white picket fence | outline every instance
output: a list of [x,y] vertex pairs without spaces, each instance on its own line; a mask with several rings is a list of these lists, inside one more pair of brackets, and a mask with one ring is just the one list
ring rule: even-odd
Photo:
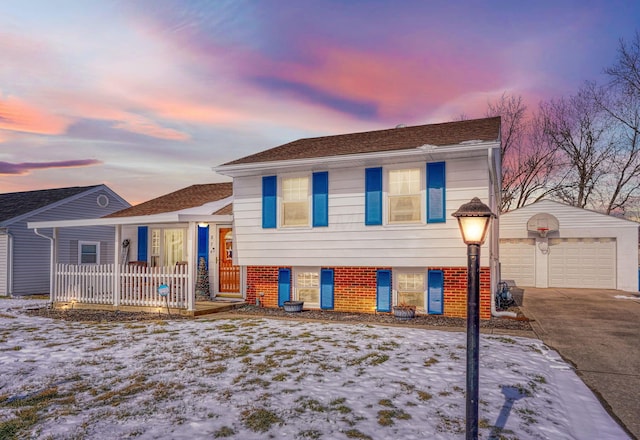
[[[173,308],[187,308],[188,302],[188,266],[160,267],[120,266],[119,279],[116,281],[115,264],[97,265],[75,265],[57,264],[54,302],[70,302],[75,301],[79,303],[157,307],[165,307],[167,300],[169,306]],[[158,287],[162,284],[166,284],[169,288],[169,293],[166,299],[158,294]],[[118,282],[120,289],[119,298],[116,298],[115,287]]]

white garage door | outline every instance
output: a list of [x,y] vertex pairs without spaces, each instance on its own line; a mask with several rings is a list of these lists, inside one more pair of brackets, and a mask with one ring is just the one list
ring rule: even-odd
[[500,239],[500,258],[501,276],[502,280],[514,280],[517,286],[535,286],[535,239]]
[[549,239],[549,287],[586,288],[595,288],[616,289],[616,241],[612,238],[567,238],[563,239]]

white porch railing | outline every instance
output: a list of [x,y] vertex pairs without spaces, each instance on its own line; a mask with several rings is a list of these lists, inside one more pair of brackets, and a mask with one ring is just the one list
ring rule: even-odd
[[53,302],[70,302],[75,301],[81,303],[115,305],[115,291],[114,286],[119,282],[120,290],[119,304],[130,306],[163,307],[167,301],[158,294],[158,287],[161,283],[169,286],[170,292],[167,298],[169,306],[173,308],[187,308],[188,302],[188,267],[184,265],[172,267],[159,267],[121,266],[119,280],[117,280],[113,264],[97,265],[70,265],[58,264],[56,268],[56,286]]

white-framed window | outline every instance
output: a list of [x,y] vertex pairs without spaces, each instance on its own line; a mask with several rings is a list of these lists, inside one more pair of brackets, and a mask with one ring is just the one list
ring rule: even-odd
[[180,228],[155,228],[151,230],[150,261],[152,267],[164,266],[162,267],[173,266],[178,262],[186,261],[186,229]]
[[422,173],[420,168],[409,168],[405,169],[394,169],[388,170],[388,180],[387,207],[388,215],[387,220],[389,224],[408,223],[417,223],[421,221],[422,205]]
[[94,264],[100,264],[100,243],[91,241],[80,241],[78,244],[79,265]]
[[295,300],[304,301],[306,307],[320,307],[320,268],[296,268],[294,271],[294,276]]
[[425,310],[425,294],[426,270],[402,269],[393,272],[394,289],[396,292],[396,305],[406,304],[416,306],[417,309]]
[[280,202],[281,210],[281,227],[301,227],[310,225],[310,193],[309,176],[297,176],[293,177],[281,177],[281,198]]

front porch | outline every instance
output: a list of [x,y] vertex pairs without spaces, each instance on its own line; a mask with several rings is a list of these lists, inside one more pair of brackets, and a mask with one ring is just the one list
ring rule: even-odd
[[198,316],[225,311],[245,303],[242,299],[215,298],[194,295],[192,272],[187,264],[170,267],[149,267],[138,265],[118,265],[114,264],[92,265],[79,265],[57,264],[55,270],[55,279],[51,300],[56,308],[94,309],[160,313],[178,313],[185,316]]

